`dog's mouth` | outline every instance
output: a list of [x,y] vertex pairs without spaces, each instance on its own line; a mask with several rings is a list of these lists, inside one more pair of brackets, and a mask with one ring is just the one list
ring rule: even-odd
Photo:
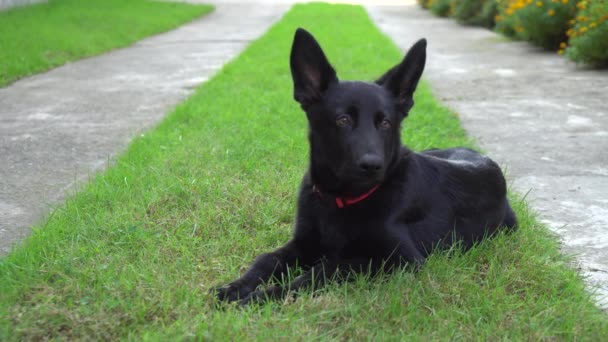
[[323,168],[313,168],[313,180],[316,186],[319,186],[322,191],[334,196],[345,197],[355,197],[367,192],[372,188],[382,183],[385,179],[387,170],[384,166],[379,170],[372,172],[366,172],[356,165],[344,162],[339,163],[325,163]]
[[372,187],[378,184],[382,183],[384,174],[382,173],[376,173],[373,175],[366,175],[362,177],[355,179],[354,182],[362,187],[367,188]]
[[384,179],[384,171],[368,172],[363,172],[356,170],[356,171],[351,168],[347,169],[343,169],[336,173],[336,177],[338,180],[341,195],[346,196],[356,196],[367,191],[375,186],[382,183]]

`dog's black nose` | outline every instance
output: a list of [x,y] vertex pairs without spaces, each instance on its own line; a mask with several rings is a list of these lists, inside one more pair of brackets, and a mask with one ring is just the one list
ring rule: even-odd
[[359,166],[362,171],[369,172],[377,172],[381,170],[383,165],[383,161],[382,158],[376,155],[372,154],[365,154],[359,161]]

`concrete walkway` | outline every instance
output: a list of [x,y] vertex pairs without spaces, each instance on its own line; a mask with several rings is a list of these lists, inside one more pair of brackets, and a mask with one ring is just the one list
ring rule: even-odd
[[458,113],[466,130],[477,139],[484,150],[506,168],[512,187],[523,194],[530,192],[527,197],[547,225],[561,237],[564,253],[576,255],[584,274],[592,286],[598,288],[598,299],[601,306],[608,307],[608,71],[584,70],[554,53],[543,52],[525,42],[511,42],[486,29],[461,26],[452,20],[436,18],[416,5],[395,7],[368,7],[369,13],[383,31],[387,34],[404,50],[422,36],[428,39],[427,67],[424,75],[441,101]]
[[193,92],[194,88],[209,78],[225,63],[237,55],[252,40],[264,33],[291,5],[283,3],[232,3],[216,1],[216,11],[170,32],[142,40],[130,47],[66,65],[43,74],[32,76],[0,89],[0,255],[7,253],[12,245],[29,234],[31,225],[39,222],[54,204],[60,203],[66,193],[73,192],[75,187],[106,166],[111,158],[126,147],[132,137],[154,125],[174,106]]

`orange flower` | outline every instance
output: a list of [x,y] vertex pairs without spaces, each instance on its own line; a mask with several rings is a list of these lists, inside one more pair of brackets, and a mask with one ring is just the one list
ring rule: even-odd
[[551,9],[546,13],[550,16],[554,16],[555,15],[555,11],[552,9]]

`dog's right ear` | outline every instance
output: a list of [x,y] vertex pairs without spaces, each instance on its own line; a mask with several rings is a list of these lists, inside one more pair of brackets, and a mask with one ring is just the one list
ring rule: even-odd
[[335,71],[328,61],[323,51],[318,43],[312,35],[304,29],[297,28],[292,46],[290,60],[291,71],[294,85],[294,97],[304,108],[320,100],[323,93],[332,83],[338,82],[337,76]]

